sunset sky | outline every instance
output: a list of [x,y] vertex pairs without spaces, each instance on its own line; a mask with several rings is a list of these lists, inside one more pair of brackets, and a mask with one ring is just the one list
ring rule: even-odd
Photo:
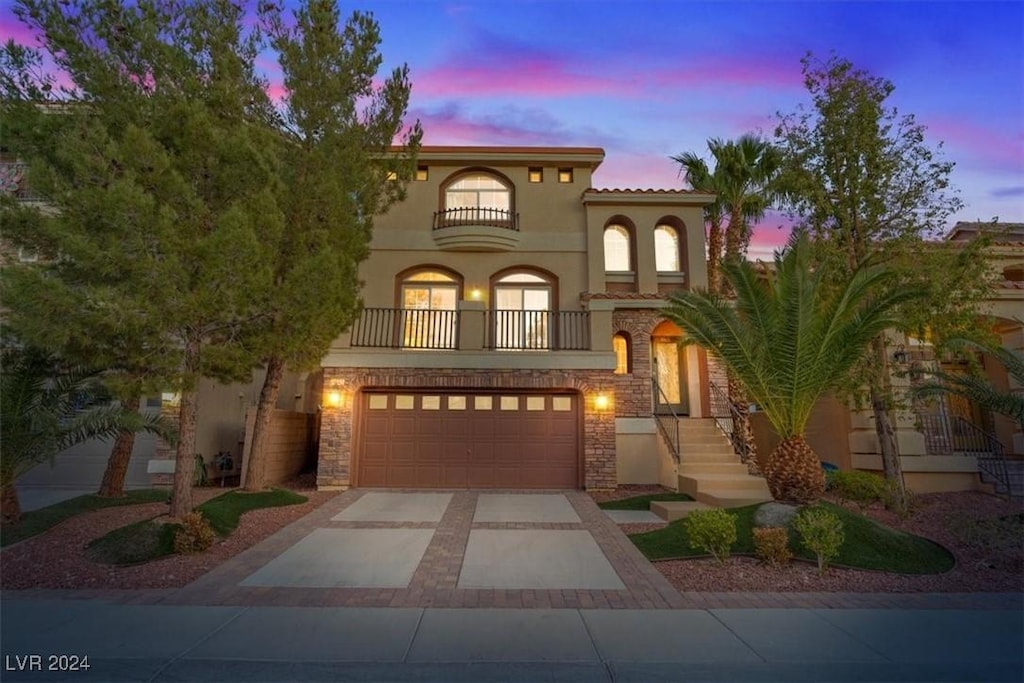
[[[606,160],[595,176],[595,187],[672,188],[683,186],[670,155],[686,151],[705,153],[708,137],[732,138],[746,132],[772,133],[776,112],[788,113],[808,101],[798,61],[808,50],[824,58],[831,50],[897,86],[890,103],[927,126],[929,143],[944,141],[946,156],[957,165],[952,179],[967,206],[954,220],[1024,221],[1024,2],[694,2],[533,0],[516,2],[376,0],[342,5],[343,11],[371,10],[381,24],[386,68],[407,62],[414,87],[410,115],[423,123],[426,144],[600,146],[606,150]],[[757,229],[752,252],[761,256],[785,238],[779,217],[770,217]],[[0,2],[0,36],[28,43],[32,38],[14,21],[9,1]]]

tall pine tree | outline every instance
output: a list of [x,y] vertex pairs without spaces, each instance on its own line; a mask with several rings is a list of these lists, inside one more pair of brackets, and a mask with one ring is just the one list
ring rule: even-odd
[[247,376],[260,355],[245,345],[243,329],[264,314],[252,292],[266,291],[284,223],[279,206],[278,136],[270,125],[274,112],[254,66],[260,43],[245,28],[243,9],[229,0],[143,0],[129,5],[103,0],[19,0],[15,13],[41,39],[41,52],[68,81],[62,87],[44,74],[40,55],[8,43],[0,67],[6,147],[30,164],[29,182],[49,200],[43,207],[5,202],[5,238],[43,253],[46,265],[5,269],[5,305],[24,316],[37,312],[36,336],[68,324],[65,346],[87,365],[108,364],[131,375],[144,368],[145,383],[180,390],[179,431],[170,515],[180,518],[191,511],[198,381],[203,375],[235,380]]
[[[287,227],[275,246],[272,287],[264,291],[259,305],[263,313],[251,330],[255,346],[264,349],[267,375],[259,398],[245,484],[250,491],[265,487],[265,443],[285,367],[300,370],[316,366],[327,352],[331,342],[350,325],[360,308],[358,265],[366,258],[374,218],[403,196],[406,183],[413,175],[421,134],[418,123],[405,130],[404,121],[411,87],[406,66],[395,69],[378,84],[374,80],[382,64],[379,27],[370,15],[355,12],[342,24],[333,0],[307,0],[288,18],[278,5],[263,3],[260,15],[283,73],[280,129],[281,133],[279,201]],[[400,149],[388,149],[402,135]]]

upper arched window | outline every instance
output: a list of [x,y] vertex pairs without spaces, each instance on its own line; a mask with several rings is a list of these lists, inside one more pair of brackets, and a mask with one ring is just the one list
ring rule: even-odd
[[654,230],[655,246],[655,263],[657,272],[680,272],[680,251],[679,234],[674,227],[666,225],[658,225]]
[[445,209],[490,209],[504,211],[510,211],[512,206],[511,187],[499,178],[485,173],[475,173],[461,176],[445,188]]
[[621,225],[609,225],[604,232],[604,250],[605,270],[611,272],[632,271],[630,236],[629,230]]

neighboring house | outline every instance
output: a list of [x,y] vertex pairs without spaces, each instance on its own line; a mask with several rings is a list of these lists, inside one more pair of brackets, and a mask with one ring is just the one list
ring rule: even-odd
[[[322,363],[324,380],[317,482],[320,487],[485,488],[612,488],[621,483],[676,483],[674,464],[659,441],[655,415],[670,408],[684,419],[710,415],[708,366],[705,354],[693,347],[679,348],[680,331],[660,315],[670,292],[706,286],[703,210],[711,195],[686,190],[597,190],[590,181],[605,155],[600,148],[424,147],[407,198],[375,222],[370,256],[362,265],[364,310],[350,331],[338,337]],[[657,401],[651,380],[660,383]]]
[[[991,414],[960,398],[949,397],[939,401],[914,406],[895,413],[895,425],[906,486],[919,493],[949,490],[971,490],[983,483],[996,483],[992,477],[1007,470],[1001,459],[1010,460],[1010,472],[1016,472],[1013,460],[1024,460],[1024,438],[1019,425],[1002,416]],[[988,317],[979,321],[979,325],[989,325],[1004,347],[1021,352],[1024,346],[1024,224],[958,223],[944,239],[953,242],[968,242],[983,232],[992,232],[993,243],[987,250],[990,267],[996,275],[996,287],[981,309]],[[852,411],[831,397],[818,403],[808,428],[809,441],[824,460],[830,460],[841,467],[879,472],[883,469],[871,411]],[[939,367],[948,372],[969,372],[967,364],[952,358],[937,358],[929,344],[892,332],[889,346],[890,369],[894,388],[901,393],[924,369]],[[1000,365],[989,358],[978,358],[990,382],[1000,389],[1024,391],[1024,387],[1017,386]],[[759,443],[767,446],[773,440],[759,424]],[[845,442],[835,438],[837,434],[849,434]]]
[[[209,478],[240,475],[246,434],[246,415],[256,403],[266,372],[257,368],[248,383],[223,384],[206,378],[200,382],[201,409],[197,422],[196,451],[205,458]],[[318,406],[317,377],[287,372],[283,378],[277,408],[285,422],[289,419],[303,423],[297,427],[284,428],[287,434],[272,445],[270,472],[278,480],[287,479],[305,466],[305,444],[294,444],[293,433],[300,432],[302,441],[306,439],[304,424]],[[60,454],[53,464],[43,463],[20,480],[21,486],[73,488],[77,486],[96,490],[99,486],[111,447],[111,441],[91,439]],[[172,452],[152,436],[140,434],[136,439],[129,471],[129,487],[137,486],[153,477],[155,483],[167,483],[173,463],[149,463],[151,458],[167,461]],[[52,210],[44,198],[27,184],[27,163],[0,149],[0,194],[13,195],[19,202],[37,206],[44,211]],[[46,259],[33,251],[21,248],[15,249],[0,240],[0,265],[45,263]],[[161,396],[146,397],[140,411],[161,409]],[[215,457],[220,453],[230,454],[230,469],[219,468]],[[174,394],[164,394],[163,403],[174,402]]]

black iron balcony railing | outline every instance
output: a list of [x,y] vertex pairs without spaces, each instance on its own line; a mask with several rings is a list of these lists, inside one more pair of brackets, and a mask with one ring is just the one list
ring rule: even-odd
[[488,348],[500,350],[590,350],[589,312],[584,311],[502,310],[488,311],[488,318],[485,344]]
[[455,310],[430,310],[375,308],[365,308],[351,328],[351,346],[358,347],[425,349],[459,349],[459,312]]
[[37,201],[42,201],[43,197],[35,192],[28,184],[26,180],[28,165],[20,162],[0,162],[0,194],[14,196],[17,200],[26,202]]
[[506,209],[475,207],[467,208],[452,208],[434,213],[433,224],[433,230],[445,228],[463,226],[481,226],[501,228],[515,231],[519,231],[519,219],[518,214]]

